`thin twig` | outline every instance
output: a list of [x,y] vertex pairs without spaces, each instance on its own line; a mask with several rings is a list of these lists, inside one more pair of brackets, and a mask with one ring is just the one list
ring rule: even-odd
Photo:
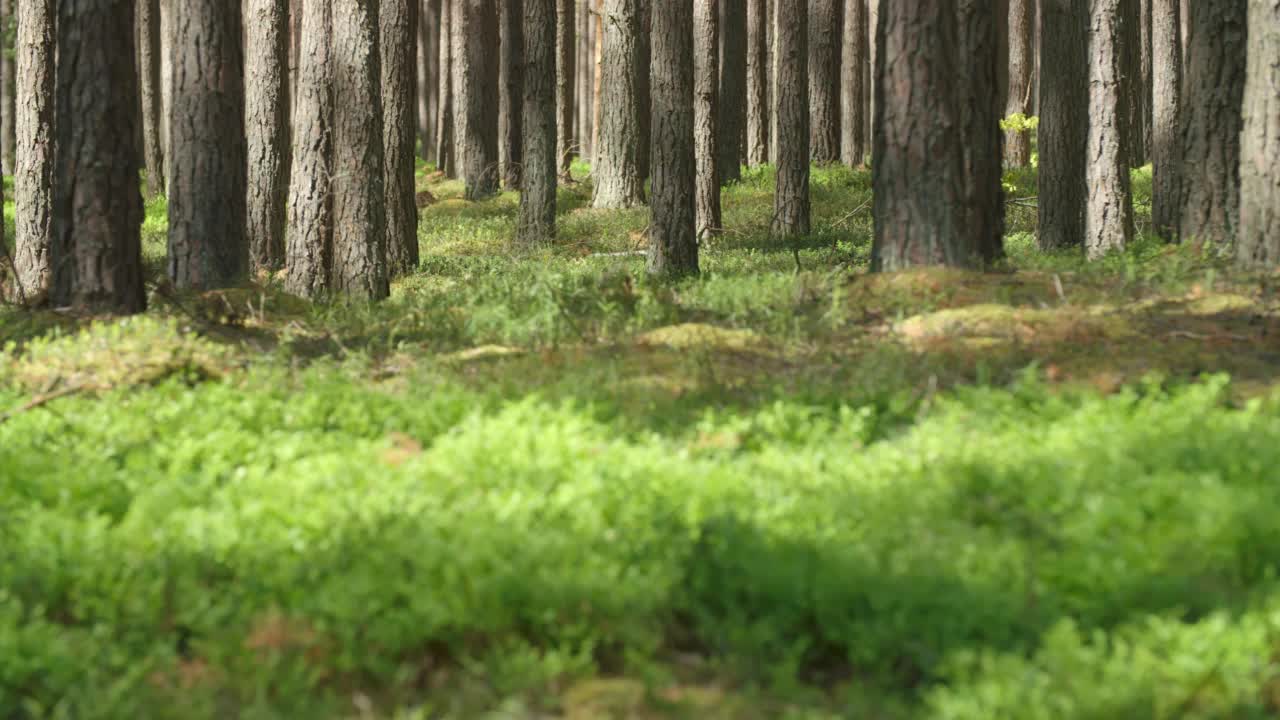
[[86,385],[72,385],[37,396],[18,408],[0,415],[0,425],[16,416],[39,408],[55,400],[78,393],[86,389]]

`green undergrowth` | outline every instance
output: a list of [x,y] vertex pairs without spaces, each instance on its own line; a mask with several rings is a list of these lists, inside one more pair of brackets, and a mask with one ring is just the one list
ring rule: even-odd
[[[523,254],[508,249],[518,200],[510,193],[476,204],[460,200],[461,184],[419,172],[436,201],[421,213],[422,266],[382,304],[310,303],[286,295],[274,279],[198,296],[152,289],[148,314],[123,320],[0,308],[0,718],[708,718],[1038,720],[1273,717],[1280,707],[1280,519],[1280,392],[1280,309],[1271,277],[1230,274],[1215,256],[1141,237],[1132,248],[1097,263],[1035,249],[1034,171],[1010,171],[1008,260],[985,274],[941,269],[874,277],[865,272],[871,237],[869,173],[835,167],[813,173],[815,234],[783,246],[769,235],[773,173],[759,168],[725,191],[725,232],[704,242],[700,279],[658,284],[642,273],[647,211],[592,211],[589,167],[575,165],[575,183],[560,190],[560,238]],[[164,269],[165,202],[149,202],[143,248],[153,279]],[[1136,214],[1145,222],[1150,173],[1135,171]]]

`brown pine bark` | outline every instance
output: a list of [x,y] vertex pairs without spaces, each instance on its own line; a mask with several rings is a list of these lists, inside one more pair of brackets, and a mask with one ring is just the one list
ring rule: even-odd
[[593,17],[593,80],[593,120],[592,155],[591,162],[594,168],[596,163],[599,144],[602,83],[602,59],[604,35],[603,16],[604,4],[603,0],[594,0]]
[[288,69],[289,35],[287,0],[247,0],[245,32],[245,132],[247,143],[247,234],[251,267],[255,270],[275,270],[284,265],[290,155],[290,107]]
[[1243,106],[1244,125],[1241,140],[1241,159],[1240,220],[1237,241],[1237,260],[1241,266],[1262,269],[1280,268],[1280,3],[1275,0],[1250,0],[1248,12],[1248,57]]
[[966,229],[964,159],[957,102],[956,63],[959,59],[955,0],[920,0],[910,3],[882,0],[878,35],[875,141],[873,171],[875,236],[872,254],[872,269],[877,272],[932,265],[975,266],[979,251]]
[[330,44],[331,12],[329,3],[308,1],[304,4],[299,36],[298,84],[295,95],[290,180],[289,218],[286,236],[286,289],[294,294],[315,300],[332,292],[331,273],[333,261],[332,232],[333,224],[332,187],[333,69]]
[[746,0],[721,0],[724,23],[721,34],[723,51],[719,93],[720,97],[719,124],[720,128],[719,145],[719,170],[721,182],[727,184],[741,180],[741,168],[744,158],[744,141],[746,129],[747,80],[747,27]]
[[652,44],[650,40],[652,27],[652,5],[657,0],[637,0],[641,18],[641,30],[638,41],[639,45],[637,84],[640,127],[637,161],[641,178],[648,180],[651,174],[652,149],[651,145],[652,131]]
[[746,153],[748,166],[757,166],[768,162],[769,136],[769,118],[768,93],[769,75],[767,33],[768,20],[766,0],[747,0],[747,130]]
[[[1009,0],[1008,25],[1008,75],[1007,100],[1004,110],[1005,117],[1017,114],[1028,116],[1032,115],[1032,83],[1034,64],[1033,44],[1035,12],[1035,0]],[[1006,162],[1011,167],[1024,167],[1030,164],[1031,154],[1031,136],[1029,132],[1021,132],[1010,130],[1005,135],[1004,145]]]
[[410,274],[419,264],[418,225],[415,178],[415,151],[417,88],[416,67],[419,0],[381,0],[378,18],[380,25],[378,48],[380,52],[386,228],[386,251],[388,271],[392,277]]
[[1152,158],[1153,144],[1154,80],[1152,62],[1152,26],[1153,0],[1140,0],[1140,42],[1141,60],[1140,73],[1141,77],[1143,110],[1142,115],[1142,145],[1148,159]]
[[15,121],[16,137],[14,187],[15,217],[15,259],[20,302],[37,302],[48,295],[52,280],[50,257],[53,227],[54,145],[55,132],[54,117],[56,80],[55,69],[55,20],[56,8],[54,0],[22,0],[19,7],[22,18],[15,41],[15,64],[18,102]]
[[501,109],[500,133],[501,137],[502,182],[505,187],[512,190],[520,189],[521,179],[523,128],[522,123],[524,50],[523,27],[523,0],[501,0]]
[[1179,221],[1181,140],[1179,128],[1181,109],[1183,59],[1181,53],[1181,20],[1179,10],[1179,0],[1152,0],[1152,19],[1151,28],[1153,88],[1152,129],[1153,188],[1152,195],[1152,222],[1155,233],[1166,239],[1176,239]]
[[[161,63],[160,0],[138,0],[136,7],[136,16],[140,80],[143,148],[145,159],[147,196],[153,198],[165,193],[164,156],[160,127],[164,109],[161,102]],[[26,3],[19,5],[25,11]]]
[[840,162],[841,128],[840,106],[841,14],[842,0],[809,0],[808,74],[810,117],[810,143],[811,159],[820,166]]
[[694,0],[657,0],[651,5],[652,33],[652,139],[652,218],[650,224],[647,270],[650,275],[666,278],[698,274],[698,250],[694,196],[696,183],[694,135]]
[[525,160],[516,242],[517,246],[529,247],[549,242],[555,238],[555,224],[557,173],[556,145],[557,141],[556,68],[557,63],[556,40],[556,0],[524,0],[523,28],[525,47],[525,75],[523,110],[523,142],[522,153]]
[[1093,260],[1124,248],[1131,242],[1133,234],[1132,198],[1130,188],[1129,161],[1132,156],[1128,146],[1134,137],[1128,109],[1130,99],[1125,77],[1126,68],[1124,0],[1094,0],[1091,13],[1089,130],[1086,160],[1086,182],[1089,192],[1086,206],[1085,241],[1086,256]]
[[777,74],[775,113],[777,124],[777,176],[774,207],[773,232],[783,238],[810,234],[810,147],[809,76],[808,63],[810,56],[807,46],[809,41],[808,14],[805,0],[779,0],[777,12]]
[[1119,7],[1120,17],[1120,74],[1121,89],[1124,95],[1123,110],[1124,130],[1127,136],[1125,142],[1128,166],[1135,168],[1143,166],[1146,161],[1146,149],[1144,145],[1144,116],[1147,103],[1143,97],[1144,83],[1142,71],[1141,30],[1142,24],[1138,0],[1122,0]]
[[1243,126],[1241,111],[1246,70],[1247,0],[1199,0],[1192,4],[1190,46],[1184,94],[1183,165],[1181,239],[1203,245],[1229,245],[1235,238],[1240,211],[1239,197],[1240,177],[1240,136]]
[[600,132],[595,166],[593,170],[595,180],[593,206],[597,208],[626,208],[645,204],[644,179],[640,164],[641,145],[647,145],[642,136],[641,112],[648,112],[641,105],[640,75],[642,64],[639,57],[644,47],[640,40],[642,29],[642,9],[639,0],[605,0],[606,33],[603,51]]
[[842,120],[841,143],[841,159],[851,167],[859,167],[864,163],[866,143],[864,109],[864,79],[866,75],[864,71],[868,56],[865,27],[866,19],[866,0],[844,0],[841,76],[841,110]]
[[244,71],[241,3],[222,0],[183,0],[175,4],[173,48],[173,104],[169,107],[171,142],[168,254],[168,275],[178,288],[207,289],[227,287],[243,279],[249,271],[249,249],[245,234],[247,217]]
[[455,146],[453,68],[453,8],[456,0],[442,0],[439,27],[439,55],[438,66],[439,88],[439,108],[437,122],[436,148],[437,168],[450,178],[457,177]]
[[697,236],[701,239],[718,233],[722,225],[719,170],[718,140],[720,136],[719,121],[719,0],[696,0],[694,14],[694,132],[696,167],[696,186],[695,207]]
[[138,123],[137,80],[134,41],[134,3],[115,0],[80,0],[60,3],[57,21],[57,87],[55,168],[53,226],[50,265],[54,273],[51,299],[55,306],[73,306],[96,312],[140,313],[146,305],[142,273],[140,232],[142,201],[136,170],[136,136]]
[[464,112],[459,115],[463,121],[459,131],[462,141],[462,161],[466,200],[476,201],[489,197],[497,192],[500,173],[498,149],[499,81],[499,63],[500,59],[496,0],[462,0],[459,30],[462,52],[459,58],[461,84],[455,90]]
[[593,84],[591,59],[590,0],[577,0],[582,4],[576,9],[577,37],[576,61],[577,67],[575,79],[577,95],[575,99],[576,125],[575,136],[578,142],[578,154],[583,160],[591,158],[592,149],[590,145],[590,139],[592,135],[592,125],[591,88]]
[[421,157],[428,163],[436,163],[436,124],[439,112],[439,25],[441,0],[423,0],[418,27],[419,38],[418,42],[419,140]]
[[557,60],[556,73],[557,83],[558,139],[557,143],[558,169],[564,179],[571,180],[570,170],[573,156],[577,149],[574,132],[577,46],[575,34],[576,0],[557,0]]
[[1008,0],[957,0],[959,56],[965,61],[956,63],[956,85],[964,166],[966,223],[964,233],[978,249],[982,262],[988,265],[1004,256],[1003,239],[1005,224],[1002,172],[1003,138],[998,126],[1006,94],[1003,85],[1008,62],[1006,41],[1007,36]]
[[9,53],[7,39],[15,25],[14,0],[0,0],[0,27],[3,31],[2,36],[6,41],[0,44],[5,49],[0,54],[0,115],[0,159],[5,174],[12,174],[15,169],[15,154],[16,136],[15,129],[16,100],[14,63]]
[[1040,122],[1038,133],[1040,160],[1039,187],[1039,244],[1042,249],[1051,250],[1080,246],[1083,242],[1086,187],[1084,162],[1088,141],[1088,121],[1082,110],[1089,105],[1089,0],[1040,0],[1042,34],[1040,48],[1041,66],[1055,71],[1040,74]]

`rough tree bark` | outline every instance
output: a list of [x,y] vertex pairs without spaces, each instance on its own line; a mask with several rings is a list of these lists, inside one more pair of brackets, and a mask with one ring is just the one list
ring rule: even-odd
[[1142,146],[1148,158],[1153,154],[1153,94],[1154,82],[1152,62],[1152,26],[1153,0],[1140,0],[1140,57],[1141,97],[1143,102],[1142,117]]
[[1280,3],[1275,0],[1250,0],[1248,20],[1249,33],[1247,70],[1243,106],[1244,125],[1241,140],[1241,158],[1240,221],[1237,240],[1237,260],[1241,266],[1263,269],[1280,268]]
[[722,0],[724,24],[721,35],[723,47],[720,86],[720,112],[719,169],[721,182],[725,184],[740,181],[744,151],[743,143],[746,120],[747,84],[747,27],[746,0]]
[[57,306],[70,305],[97,312],[141,312],[145,307],[140,235],[142,201],[136,170],[137,96],[138,88],[134,42],[134,3],[123,0],[80,0],[60,3],[57,21],[57,79],[55,165],[53,228],[50,262],[53,273],[52,303]]
[[[139,62],[143,140],[147,183],[146,188],[147,196],[152,198],[165,193],[164,156],[161,133],[161,120],[164,110],[161,100],[161,49],[160,0],[138,0],[136,6],[136,19]],[[19,5],[25,12],[26,2]]]
[[417,53],[417,31],[420,0],[381,0],[379,41],[383,116],[383,140],[387,261],[388,271],[392,277],[408,274],[417,268],[419,261],[417,230],[418,221],[415,180],[415,113],[417,86],[415,68]]
[[439,34],[440,0],[422,0],[421,14],[418,25],[418,77],[419,139],[421,156],[428,163],[436,163],[435,123],[438,116],[439,66]]
[[642,65],[639,58],[644,46],[640,42],[642,27],[642,10],[639,0],[605,0],[604,8],[606,29],[603,49],[600,132],[596,158],[593,206],[597,208],[626,208],[645,204],[644,177],[641,173],[640,159],[642,132],[639,76]]
[[15,42],[15,56],[17,95],[21,100],[16,109],[16,136],[14,188],[15,216],[15,262],[17,267],[20,302],[36,302],[47,297],[52,279],[50,260],[53,227],[54,143],[55,132],[54,117],[56,80],[55,73],[55,0],[22,0],[19,7],[22,19]]
[[650,178],[652,153],[651,143],[652,133],[651,123],[652,119],[652,45],[650,40],[652,25],[652,5],[655,0],[638,0],[641,18],[641,31],[639,37],[639,71],[637,75],[637,91],[640,125],[637,161],[641,177],[646,180]]
[[455,60],[459,65],[460,84],[455,89],[456,100],[462,105],[458,130],[462,143],[461,160],[467,200],[475,201],[489,197],[497,192],[500,175],[498,152],[499,71],[500,60],[496,0],[462,0],[455,10],[455,22],[459,23],[457,37],[462,40],[454,48],[462,50]]
[[809,72],[807,67],[810,56],[807,46],[809,39],[806,0],[778,0],[777,43],[777,75],[775,113],[777,121],[777,177],[774,208],[773,232],[783,238],[808,234],[810,230],[810,198],[809,185],[810,151]]
[[1040,50],[1041,66],[1055,69],[1040,78],[1040,123],[1038,133],[1040,160],[1039,189],[1039,244],[1042,249],[1051,250],[1082,245],[1084,236],[1085,180],[1085,156],[1088,140],[1088,121],[1083,110],[1089,103],[1088,70],[1089,0],[1040,0],[1042,32]]
[[1243,126],[1241,111],[1246,70],[1246,42],[1247,0],[1198,0],[1192,4],[1191,31],[1184,90],[1183,163],[1181,238],[1202,245],[1227,245],[1234,239],[1239,215],[1240,134]]
[[246,239],[246,162],[242,19],[240,3],[223,0],[181,0],[175,4],[172,103],[169,109],[171,134],[168,264],[169,277],[178,288],[209,289],[227,287],[241,280],[249,270],[249,251]]
[[842,0],[809,0],[808,72],[810,121],[810,143],[811,159],[820,166],[840,162],[841,128],[840,106],[841,10]]
[[1154,232],[1166,239],[1175,239],[1179,222],[1181,138],[1179,130],[1181,107],[1183,61],[1181,53],[1181,20],[1179,10],[1179,0],[1152,0],[1152,17],[1151,30],[1153,86],[1152,133],[1153,184],[1152,197],[1152,221]]
[[570,171],[573,156],[577,148],[574,134],[575,114],[575,86],[576,55],[575,20],[576,0],[557,0],[557,30],[556,34],[557,52],[556,80],[557,84],[558,137],[557,148],[559,173],[567,180],[571,180]]
[[438,61],[439,97],[436,143],[436,156],[439,170],[443,171],[446,177],[452,178],[457,177],[455,146],[453,75],[453,12],[454,0],[442,0],[439,27],[439,57]]
[[525,77],[523,103],[523,142],[522,153],[525,160],[516,244],[527,247],[552,241],[555,234],[557,112],[556,99],[556,0],[524,0]]
[[768,102],[769,69],[767,36],[768,18],[766,0],[747,0],[747,136],[746,147],[747,163],[751,166],[757,166],[768,162],[770,113]]
[[955,65],[958,59],[957,10],[956,0],[921,0],[909,3],[881,0],[878,35],[876,106],[873,171],[875,236],[872,254],[872,271],[891,271],[927,265],[970,266],[976,263],[978,249],[966,230],[964,161],[957,100]]
[[505,187],[511,190],[519,189],[521,184],[523,129],[522,125],[524,50],[523,25],[523,0],[501,0],[501,114],[500,130],[501,138],[502,180]]
[[[1016,114],[1028,116],[1032,114],[1032,81],[1034,66],[1033,43],[1036,0],[1009,0],[1008,25],[1008,76],[1007,101],[1003,112],[1006,117]],[[1012,130],[1005,134],[1004,148],[1007,164],[1012,167],[1024,167],[1030,164],[1031,154],[1031,133]]]
[[1133,219],[1129,169],[1129,161],[1132,157],[1129,145],[1135,138],[1135,128],[1128,113],[1130,97],[1125,74],[1133,66],[1126,67],[1125,12],[1122,7],[1126,0],[1094,0],[1091,15],[1089,128],[1086,161],[1086,182],[1088,189],[1085,229],[1085,252],[1089,259],[1098,259],[1129,244],[1133,235]]
[[15,124],[16,97],[14,65],[9,53],[7,40],[16,20],[14,0],[0,0],[0,37],[6,40],[0,44],[4,51],[0,53],[0,124],[0,160],[5,174],[12,174],[15,169],[15,147],[16,143]]
[[1122,126],[1126,136],[1125,144],[1127,156],[1126,161],[1130,167],[1137,168],[1145,164],[1146,152],[1143,142],[1143,117],[1146,105],[1142,96],[1144,85],[1141,69],[1142,56],[1141,47],[1141,20],[1139,0],[1121,0],[1119,7],[1119,25],[1120,87],[1124,96]]
[[1002,135],[998,126],[1006,93],[1003,84],[1008,61],[1006,51],[1008,0],[957,0],[959,57],[965,59],[957,62],[957,94],[964,163],[966,220],[965,233],[977,247],[982,261],[989,264],[1003,257],[1003,238],[1005,226],[1005,207],[1002,180]]
[[247,233],[251,266],[255,270],[276,270],[284,264],[289,179],[290,107],[288,68],[289,36],[288,0],[248,0],[245,4],[246,17],[245,34],[245,133],[247,141]]
[[332,244],[332,155],[333,71],[330,43],[331,11],[329,2],[305,2],[300,30],[298,83],[295,96],[290,181],[289,218],[286,237],[286,289],[294,294],[317,300],[331,292]]
[[652,216],[650,227],[647,266],[649,274],[662,277],[676,277],[699,273],[695,207],[694,88],[694,0],[658,0],[651,5],[652,21]]
[[592,84],[590,58],[590,0],[578,0],[581,6],[576,9],[577,41],[575,83],[576,88],[575,107],[575,131],[574,135],[578,142],[578,156],[586,161],[591,157],[590,139],[591,135],[591,98],[590,89]]
[[695,214],[697,235],[700,239],[718,233],[722,225],[717,142],[721,132],[718,126],[719,86],[719,13],[718,0],[696,0],[694,14],[694,131],[696,166]]
[[860,167],[865,159],[866,138],[864,132],[865,121],[864,114],[864,69],[868,56],[865,28],[866,16],[866,0],[845,0],[843,20],[843,30],[841,76],[841,110],[842,120],[841,143],[841,159],[851,167]]

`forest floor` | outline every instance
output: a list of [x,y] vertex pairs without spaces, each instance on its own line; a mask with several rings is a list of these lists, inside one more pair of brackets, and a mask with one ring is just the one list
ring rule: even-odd
[[[702,246],[702,277],[667,285],[643,277],[645,211],[593,211],[585,166],[578,183],[560,190],[560,241],[528,255],[510,252],[517,196],[465,203],[459,183],[420,174],[438,201],[422,212],[422,266],[379,305],[301,302],[271,280],[204,295],[178,295],[152,282],[148,314],[119,320],[0,308],[0,717],[664,718],[1266,718],[1280,707],[1280,295],[1280,276],[1240,276],[1211,254],[1143,238],[1126,252],[1096,263],[1035,249],[1035,171],[1009,173],[1009,261],[989,274],[936,270],[879,276],[866,273],[871,231],[869,174],[842,168],[813,173],[814,235],[788,247],[769,237],[773,176],[758,170],[724,192],[725,232]],[[154,279],[162,276],[166,214],[161,199],[148,205],[143,249]],[[1149,173],[1134,171],[1138,224],[1148,224]]]

